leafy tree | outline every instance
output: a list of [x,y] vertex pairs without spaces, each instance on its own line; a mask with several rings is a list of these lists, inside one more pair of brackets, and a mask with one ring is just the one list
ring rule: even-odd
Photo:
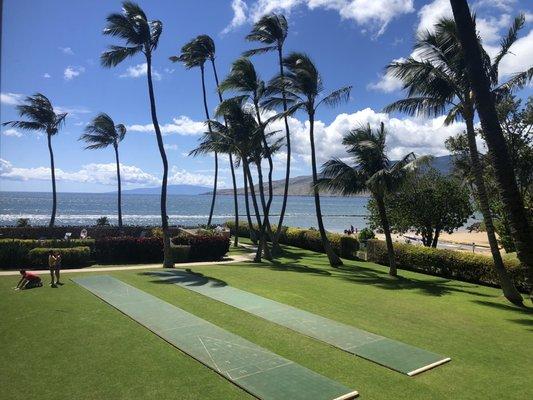
[[387,194],[395,191],[412,171],[416,169],[420,164],[427,161],[427,157],[416,158],[413,153],[409,153],[398,162],[391,162],[386,154],[386,139],[387,133],[382,122],[380,128],[375,130],[371,128],[370,124],[353,129],[343,137],[342,144],[347,147],[347,152],[354,162],[352,166],[337,158],[327,161],[323,166],[321,172],[322,178],[318,181],[316,187],[322,187],[346,196],[358,194],[366,191],[370,192],[375,202],[379,216],[380,224],[384,231],[389,261],[389,274],[397,277],[397,272],[390,226],[385,204]]
[[110,223],[108,217],[104,216],[103,217],[99,217],[96,222],[96,226],[102,227],[105,226],[110,226]]
[[126,127],[122,124],[118,124],[116,125],[110,116],[104,113],[101,113],[92,120],[90,124],[86,126],[84,134],[79,138],[87,143],[86,149],[101,149],[109,146],[113,146],[115,154],[118,189],[117,195],[118,215],[118,223],[120,229],[122,227],[121,186],[121,180],[119,156],[118,148],[119,144],[124,138],[126,134]]
[[[515,25],[509,30],[509,34],[501,41],[501,49],[495,58],[495,62],[487,71],[487,59],[476,33],[475,23],[466,0],[451,0],[452,9],[457,28],[457,37],[465,56],[467,75],[473,91],[477,110],[485,136],[492,157],[496,177],[503,204],[508,215],[518,257],[528,270],[528,278],[530,290],[530,297],[533,296],[533,230],[529,222],[518,188],[515,175],[498,116],[496,110],[493,86],[498,80],[497,66],[517,38],[516,33],[526,19],[521,17],[521,24],[515,21]],[[510,81],[510,86],[523,87],[533,76],[533,66],[526,71],[515,75]]]
[[30,220],[27,218],[19,218],[17,221],[16,226],[19,227],[30,227]]
[[[394,192],[385,194],[385,203],[392,230],[402,233],[412,230],[422,237],[423,244],[428,247],[437,247],[439,236],[441,232],[451,233],[465,224],[473,211],[468,190],[455,179],[441,174],[433,168],[410,177]],[[371,200],[368,205],[371,225],[374,229],[381,226],[378,208],[375,200]]]
[[307,113],[309,120],[309,133],[310,141],[314,199],[318,226],[324,250],[328,257],[330,265],[334,267],[342,265],[342,261],[339,256],[335,254],[327,237],[323,222],[318,185],[318,179],[314,133],[314,123],[317,110],[321,104],[333,106],[348,100],[351,89],[350,85],[331,92],[327,96],[320,97],[324,89],[321,76],[317,68],[308,56],[302,53],[292,53],[283,59],[283,64],[286,69],[285,76],[279,75],[270,82],[268,93],[273,95],[285,92],[285,98],[271,96],[264,105],[268,107],[278,106],[286,101],[289,107],[286,112],[281,113],[278,118],[294,114],[297,110],[303,110]]
[[2,124],[5,126],[10,126],[26,130],[31,130],[45,133],[47,137],[47,141],[50,159],[50,164],[52,183],[52,198],[53,200],[51,218],[49,224],[50,228],[54,226],[55,222],[57,206],[57,198],[54,157],[52,146],[52,137],[58,133],[60,128],[64,123],[67,113],[56,113],[49,99],[40,92],[32,96],[26,97],[24,104],[18,105],[17,108],[20,117],[26,117],[28,120],[14,121],[9,121]]
[[[466,70],[464,53],[457,37],[456,25],[452,19],[442,18],[435,24],[433,32],[427,31],[420,34],[416,39],[415,48],[420,59],[410,58],[392,63],[387,67],[388,73],[402,80],[407,93],[407,98],[396,101],[385,108],[386,112],[401,111],[410,114],[435,115],[446,114],[445,125],[450,124],[459,119],[463,119],[466,125],[466,136],[478,201],[483,217],[496,271],[500,279],[502,289],[507,299],[515,304],[522,304],[522,299],[505,269],[496,238],[492,216],[490,210],[486,186],[483,177],[483,172],[476,141],[476,133],[474,124],[475,106],[470,83]],[[486,55],[487,65],[490,59]]]
[[[205,80],[205,62],[212,57],[214,57],[215,47],[212,38],[207,35],[200,35],[185,44],[181,49],[181,55],[169,57],[172,62],[182,62],[188,70],[199,66],[201,74],[201,82],[204,110],[207,121],[211,120],[207,100]],[[214,152],[215,166],[215,171],[212,198],[207,226],[211,226],[217,192],[218,174],[218,153]],[[208,122],[208,128],[211,132],[211,126]]]
[[112,13],[107,18],[107,26],[102,33],[125,40],[126,46],[120,46],[114,45],[110,46],[108,51],[103,52],[101,56],[101,64],[107,68],[115,67],[127,58],[142,53],[146,58],[148,89],[152,121],[163,166],[163,175],[160,202],[164,249],[164,267],[174,267],[170,246],[170,238],[168,230],[167,197],[168,163],[157,115],[152,76],[152,61],[153,51],[157,48],[163,25],[161,21],[156,20],[150,21],[140,6],[130,1],[124,1],[122,13]]
[[[279,69],[279,76],[284,79],[283,48],[288,32],[288,24],[284,15],[272,13],[264,16],[255,23],[251,31],[246,37],[247,40],[263,43],[265,46],[244,52],[245,57],[274,51],[277,52]],[[277,244],[281,233],[287,204],[291,161],[291,150],[290,131],[288,121],[288,115],[284,114],[286,153],[287,152],[284,190],[283,198],[278,225],[273,240],[273,250],[277,249]],[[281,86],[281,99],[284,113],[286,113],[288,108],[285,89]]]

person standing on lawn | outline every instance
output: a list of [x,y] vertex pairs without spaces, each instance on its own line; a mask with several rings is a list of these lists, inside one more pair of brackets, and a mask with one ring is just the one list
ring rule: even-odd
[[53,250],[50,250],[49,253],[48,262],[50,271],[51,281],[50,286],[54,288],[57,287],[56,282],[55,284],[55,279],[56,261],[57,263],[56,257]]

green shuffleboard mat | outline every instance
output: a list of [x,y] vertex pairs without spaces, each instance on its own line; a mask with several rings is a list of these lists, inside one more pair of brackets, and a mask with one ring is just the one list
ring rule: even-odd
[[271,352],[179,308],[110,276],[105,275],[71,279],[77,283],[183,352],[212,369],[247,392],[260,399],[269,400],[299,399],[340,400],[356,398],[357,393],[341,384]]
[[420,373],[447,362],[450,358],[381,336],[278,302],[232,287],[218,281],[196,274],[183,271],[161,272],[157,271],[149,274],[169,280],[184,288],[188,289],[265,319],[348,352],[410,376]]

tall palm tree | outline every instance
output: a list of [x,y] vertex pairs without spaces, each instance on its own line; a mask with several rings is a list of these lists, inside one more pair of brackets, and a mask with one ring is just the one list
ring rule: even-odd
[[[288,32],[288,26],[287,21],[284,15],[272,13],[262,17],[260,20],[255,23],[251,31],[246,37],[247,40],[263,43],[267,46],[246,51],[242,54],[247,57],[268,52],[276,51],[278,56],[279,74],[282,79],[285,75],[283,61],[283,48]],[[291,150],[290,131],[288,121],[288,114],[283,116],[285,127],[286,154],[287,152],[284,191],[283,198],[278,225],[273,240],[273,251],[277,246],[281,232],[287,204],[291,162]],[[286,112],[288,107],[285,90],[282,85],[281,91],[283,111]]]
[[422,60],[411,58],[404,61],[393,62],[387,67],[388,73],[402,80],[404,87],[407,91],[407,98],[394,102],[385,108],[386,112],[401,111],[413,115],[417,114],[434,115],[446,114],[445,125],[450,124],[459,119],[465,120],[467,137],[479,206],[484,219],[488,239],[494,261],[495,268],[498,274],[504,294],[512,302],[518,304],[522,302],[522,298],[514,286],[503,264],[496,237],[476,141],[476,134],[474,126],[474,115],[475,111],[471,88],[466,72],[464,55],[456,35],[456,29],[454,21],[448,18],[443,18],[434,26],[434,32],[424,32],[418,36],[415,47]]
[[318,181],[314,133],[315,116],[319,106],[323,104],[333,106],[348,100],[351,89],[350,85],[331,92],[327,96],[320,97],[323,90],[322,79],[316,67],[307,55],[300,53],[292,53],[283,59],[284,66],[287,70],[285,76],[277,76],[270,82],[268,94],[273,94],[285,92],[286,98],[281,101],[275,97],[270,97],[264,104],[268,107],[280,104],[283,100],[287,102],[288,108],[286,112],[281,113],[278,117],[292,114],[299,110],[303,110],[308,114],[310,127],[309,132],[310,140],[314,198],[318,225],[323,246],[332,267],[343,265],[341,259],[335,254],[327,237],[322,218],[319,190],[316,185]]
[[121,194],[121,180],[119,156],[118,148],[119,144],[124,138],[126,134],[126,127],[122,124],[115,124],[111,117],[105,113],[100,113],[92,120],[90,124],[86,126],[85,133],[81,135],[80,140],[85,141],[88,145],[84,148],[92,150],[105,148],[109,146],[113,146],[115,154],[118,189],[117,198],[118,214],[118,225],[121,229],[123,224],[122,219]]
[[[205,63],[215,52],[213,39],[206,35],[200,35],[185,44],[181,49],[181,55],[169,57],[172,62],[182,62],[187,69],[191,69],[196,67],[200,67],[201,77],[201,82],[205,115],[207,121],[211,120],[207,100],[205,80]],[[211,226],[217,192],[218,174],[218,153],[214,152],[215,164],[215,170],[212,199],[207,225]],[[211,126],[208,121],[208,130],[211,131]]]
[[[235,169],[233,159],[233,154],[230,152],[228,155],[229,158],[230,170],[232,178],[234,205],[235,236],[234,241],[234,247],[238,247],[238,243],[239,235],[238,237],[239,225],[239,213],[238,204],[237,185],[235,173]],[[223,99],[221,91],[219,88],[219,80],[215,60],[216,57],[215,52],[215,46],[213,40],[208,46],[213,50],[209,54],[209,59],[211,63],[216,86],[219,99],[219,104],[223,102]]]
[[122,13],[112,13],[107,18],[107,25],[102,34],[117,37],[125,41],[126,46],[120,46],[114,45],[110,46],[108,51],[103,52],[101,56],[101,64],[105,67],[115,67],[127,58],[140,53],[144,54],[146,60],[148,88],[152,121],[163,166],[163,173],[160,204],[164,247],[164,267],[174,267],[170,246],[170,238],[168,230],[168,218],[166,202],[167,198],[168,162],[158,121],[152,77],[152,60],[153,52],[157,47],[162,30],[162,22],[157,20],[149,21],[141,7],[131,1],[124,1]]
[[321,171],[323,177],[318,182],[318,187],[323,187],[344,195],[352,195],[361,193],[368,190],[376,202],[382,226],[386,239],[387,250],[389,261],[389,274],[397,277],[397,271],[390,228],[385,205],[385,195],[397,189],[409,174],[421,164],[427,161],[427,157],[416,158],[414,153],[409,153],[398,162],[391,162],[386,153],[386,140],[387,132],[382,121],[379,129],[373,130],[369,124],[352,130],[344,136],[342,144],[347,147],[347,153],[355,160],[352,166],[337,158],[325,162]]
[[255,111],[258,127],[262,140],[262,145],[264,149],[269,166],[268,173],[268,181],[269,195],[267,201],[265,197],[263,183],[263,177],[260,158],[258,161],[258,176],[260,197],[264,214],[263,218],[264,220],[260,234],[260,243],[257,251],[256,260],[260,259],[262,250],[267,246],[266,237],[266,228],[270,232],[269,213],[273,197],[273,186],[272,182],[273,164],[271,152],[269,145],[266,139],[265,126],[262,121],[260,103],[264,100],[265,84],[258,75],[252,62],[247,57],[241,57],[233,62],[230,72],[226,78],[220,83],[219,88],[221,92],[232,91],[239,93],[242,100],[249,100],[253,105]]
[[31,96],[26,97],[25,104],[18,105],[17,108],[20,117],[26,117],[28,120],[14,121],[9,121],[2,124],[5,126],[10,126],[26,130],[31,130],[45,133],[47,137],[47,141],[50,159],[50,163],[52,183],[52,211],[49,226],[53,227],[55,223],[57,204],[57,199],[54,156],[52,146],[52,136],[56,135],[61,127],[64,123],[67,113],[56,113],[49,99],[40,92]]
[[[491,92],[491,87],[498,76],[497,66],[516,39],[516,29],[511,28],[507,37],[502,42],[502,48],[490,70],[487,74],[486,58],[475,29],[475,22],[470,13],[468,3],[464,0],[452,0],[451,4],[457,28],[458,40],[464,52],[467,73],[475,96],[476,107],[492,159],[502,201],[509,217],[511,233],[515,243],[518,257],[528,270],[530,297],[533,297],[533,230],[529,223],[522,199],[519,192],[512,164],[496,110],[495,99]],[[533,76],[533,67],[516,75],[510,80],[511,86],[524,86]]]

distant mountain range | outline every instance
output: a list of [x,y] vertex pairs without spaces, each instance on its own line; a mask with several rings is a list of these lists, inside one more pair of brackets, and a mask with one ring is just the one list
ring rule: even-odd
[[[313,195],[312,186],[312,176],[309,175],[305,176],[300,176],[289,179],[289,195],[294,196],[308,196]],[[446,175],[451,172],[451,158],[448,154],[447,156],[435,157],[432,161],[430,165],[441,173]],[[273,181],[273,195],[283,195],[285,180],[282,179]],[[222,189],[217,191],[218,194],[225,195],[233,195],[233,189]],[[332,193],[328,191],[321,190],[321,195],[326,196],[340,196],[336,193]],[[238,194],[244,194],[244,188],[238,188]],[[266,191],[268,190],[268,186],[264,185]],[[258,185],[255,185],[256,191],[258,190]],[[365,196],[367,194],[362,193],[361,196]],[[205,193],[206,194],[210,194],[210,192]]]
[[[191,185],[183,184],[179,184],[177,185],[168,185],[167,190],[168,194],[173,195],[195,195],[204,194],[211,188],[204,186]],[[122,193],[125,194],[160,194],[161,190],[161,187],[154,187],[150,188],[143,188],[123,190]]]

